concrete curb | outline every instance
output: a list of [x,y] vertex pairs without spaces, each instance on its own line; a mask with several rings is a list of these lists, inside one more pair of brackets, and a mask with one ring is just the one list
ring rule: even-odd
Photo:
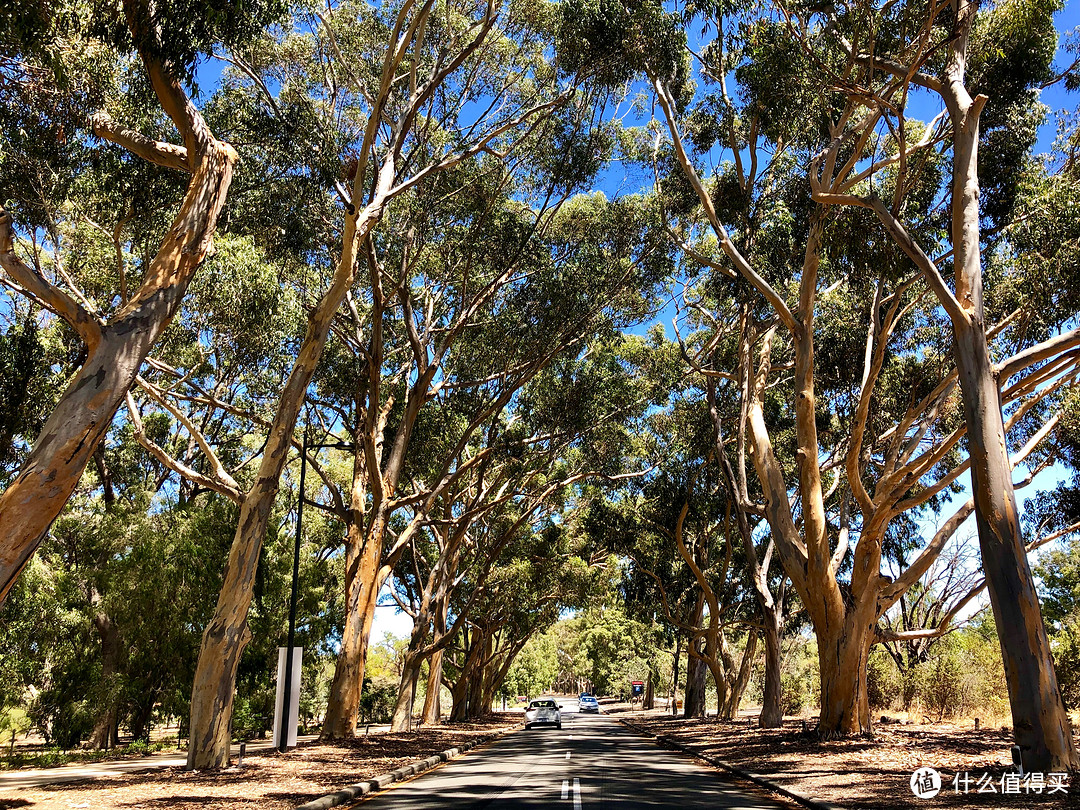
[[492,741],[512,731],[517,730],[518,726],[514,726],[500,732],[470,741],[438,753],[420,761],[356,784],[347,786],[339,790],[297,806],[294,810],[325,810],[365,796],[376,791],[381,790],[393,783],[424,772],[442,763],[447,762],[479,745]]
[[665,735],[658,735],[628,719],[618,718],[619,722],[639,734],[652,738],[660,745],[677,750],[702,760],[735,776],[782,795],[812,810],[844,810],[838,806],[817,797],[809,797],[781,785],[766,777],[744,770],[713,756],[702,753],[680,743]]

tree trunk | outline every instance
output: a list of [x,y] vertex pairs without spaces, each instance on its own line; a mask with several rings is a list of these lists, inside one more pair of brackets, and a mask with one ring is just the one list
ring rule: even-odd
[[673,662],[672,699],[671,712],[673,716],[678,716],[678,696],[679,674],[679,669],[681,657],[681,636],[676,637],[676,645]]
[[779,617],[770,611],[764,618],[763,627],[763,634],[765,650],[763,679],[764,683],[762,708],[758,721],[759,728],[781,728],[783,717],[781,699],[781,681],[780,662],[781,658]]
[[[345,621],[340,648],[330,689],[321,739],[347,739],[355,736],[367,652],[380,583],[376,581],[378,577],[381,535],[377,544],[369,535],[363,542],[356,538],[347,543]],[[350,536],[359,530],[350,525]]]
[[757,640],[757,634],[755,630],[750,630],[745,648],[738,671],[731,673],[732,676],[727,701],[723,711],[724,719],[732,720],[737,718],[739,708],[749,682],[752,664],[756,656]]
[[645,692],[643,700],[643,709],[653,709],[655,701],[654,686],[654,673],[650,670],[647,679]]
[[466,718],[466,712],[468,680],[463,673],[452,686],[451,690],[452,702],[449,720],[453,723],[463,722]]
[[[257,564],[271,501],[251,498],[242,505],[239,522],[226,567],[224,581],[213,617],[204,631],[192,691],[188,756],[187,769],[206,769],[227,767],[230,761],[231,725],[236,673],[241,655],[251,637],[247,622]],[[252,506],[261,504],[266,508],[264,514],[253,511]]]
[[964,398],[976,519],[983,565],[997,629],[1008,686],[1015,742],[1019,745],[1025,770],[1048,772],[1080,769],[1080,765],[1067,712],[1062,700],[1048,640],[1018,518],[997,383],[992,370],[982,323],[974,319],[970,325],[954,328],[955,354]]
[[956,31],[951,41],[942,90],[953,124],[952,237],[956,297],[947,307],[954,330],[954,354],[963,398],[977,528],[988,591],[995,618],[1009,691],[1014,733],[1026,771],[1047,772],[1080,769],[1080,762],[1056,675],[1018,517],[1000,401],[1000,389],[991,362],[985,330],[982,282],[978,162],[980,116],[987,97],[972,98],[964,84],[968,42],[980,3],[962,0],[957,5]]
[[705,693],[707,666],[704,661],[691,654],[688,647],[687,680],[685,694],[683,717],[688,718],[705,717]]
[[120,667],[120,660],[122,652],[119,630],[109,616],[104,613],[98,613],[94,618],[94,624],[100,636],[102,657],[102,683],[105,702],[96,720],[89,738],[90,747],[101,749],[109,749],[115,746],[117,742],[118,710],[115,683]]
[[826,738],[856,734],[870,734],[871,728],[867,689],[867,662],[870,638],[870,625],[849,619],[837,633],[830,635],[828,626],[817,630],[821,692],[821,707],[818,726],[819,733]]
[[727,678],[727,674],[721,665],[711,659],[707,663],[715,685],[717,692],[716,696],[717,704],[716,716],[717,720],[724,719],[729,719],[726,715],[726,710],[730,688]]
[[[301,408],[327,340],[333,318],[353,282],[358,246],[380,220],[395,177],[395,160],[388,158],[379,170],[371,202],[361,208],[360,202],[364,194],[359,173],[352,189],[352,203],[345,218],[341,253],[330,285],[308,317],[304,338],[282,393],[266,441],[254,484],[241,500],[240,515],[215,613],[204,633],[193,687],[188,762],[188,769],[218,768],[228,766],[235,676],[239,658],[251,635],[247,627],[247,614],[253,593],[255,568]],[[370,631],[370,616],[365,620]]]
[[423,657],[418,654],[411,652],[406,654],[400,680],[397,699],[391,725],[391,731],[396,732],[410,731],[417,686],[423,661]]
[[434,652],[429,661],[429,670],[426,693],[423,711],[423,724],[428,725],[438,725],[441,721],[441,698],[443,650],[439,649]]
[[468,715],[469,692],[476,672],[480,667],[483,657],[483,645],[481,639],[481,632],[479,628],[464,631],[463,636],[465,644],[465,659],[462,665],[457,679],[451,688],[452,702],[450,718],[451,722],[461,722],[467,719]]
[[[113,418],[156,340],[176,314],[189,283],[211,247],[211,240],[230,182],[237,155],[230,145],[215,140],[201,123],[200,154],[188,158],[195,168],[183,202],[135,297],[117,312],[112,322],[99,328],[86,324],[86,335],[96,332],[87,348],[87,359],[56,404],[17,477],[0,496],[0,604],[70,498],[94,452],[113,423]],[[23,282],[23,271],[33,274],[15,253],[10,217],[0,208],[0,265],[15,279]]]

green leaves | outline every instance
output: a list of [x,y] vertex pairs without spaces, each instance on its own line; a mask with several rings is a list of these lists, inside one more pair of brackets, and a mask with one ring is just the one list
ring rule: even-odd
[[661,4],[652,0],[563,0],[560,4],[561,18],[556,41],[557,60],[563,74],[581,74],[607,87],[618,87],[646,74],[668,85],[677,98],[684,89],[688,78],[688,66],[685,51],[685,33],[677,16],[666,12]]
[[90,31],[114,46],[142,49],[174,67],[188,80],[193,79],[197,61],[210,55],[217,46],[236,47],[259,35],[264,29],[283,20],[289,6],[285,0],[160,0],[154,2],[121,2],[117,0],[93,0],[89,15]]
[[18,457],[14,452],[14,443],[17,437],[33,436],[44,419],[35,402],[35,383],[43,371],[41,365],[46,353],[39,339],[37,325],[33,317],[25,317],[20,324],[16,324],[6,333],[0,335],[0,480],[6,480],[10,470],[17,466]]

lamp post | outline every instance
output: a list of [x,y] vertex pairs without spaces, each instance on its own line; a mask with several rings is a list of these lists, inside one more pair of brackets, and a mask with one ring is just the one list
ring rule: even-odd
[[302,441],[301,463],[293,564],[289,614],[289,621],[282,693],[283,697],[278,750],[284,754],[288,748],[289,728],[294,652],[300,554],[302,535],[303,506],[307,500],[305,494],[306,464],[308,450],[332,448],[355,452],[355,445],[344,442],[320,443],[310,443],[306,429]]

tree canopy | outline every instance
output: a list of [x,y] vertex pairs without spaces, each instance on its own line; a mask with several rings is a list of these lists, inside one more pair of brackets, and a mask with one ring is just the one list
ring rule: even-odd
[[[760,703],[759,725],[775,728],[793,705],[816,700],[821,736],[867,733],[885,693],[910,708],[924,673],[981,657],[1000,669],[1017,740],[1031,769],[1078,768],[1067,712],[1077,701],[1080,370],[1080,130],[1068,96],[1080,83],[1057,0],[658,3],[653,0],[402,0],[390,4],[102,0],[21,5],[0,16],[0,488],[0,712],[20,712],[57,744],[108,747],[178,717],[193,768],[228,766],[230,738],[260,733],[270,725],[273,648],[284,642],[293,536],[303,503],[298,619],[304,653],[304,715],[330,739],[349,738],[376,713],[405,730],[413,718],[468,720],[500,697],[589,688],[616,696],[641,679],[653,695],[684,693],[687,716],[705,713],[707,689],[729,719],[747,699]],[[391,604],[413,621],[400,649],[372,644],[377,608]]]

